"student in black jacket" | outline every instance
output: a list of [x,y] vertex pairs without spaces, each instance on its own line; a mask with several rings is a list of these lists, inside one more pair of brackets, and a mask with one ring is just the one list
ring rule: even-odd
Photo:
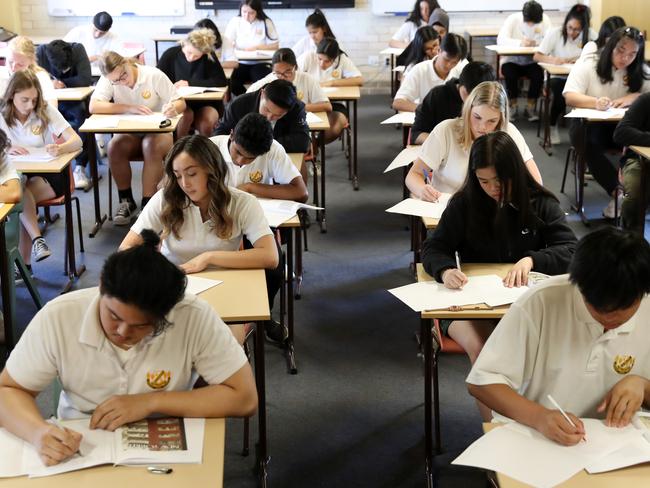
[[[189,86],[210,87],[227,87],[227,79],[214,49],[216,38],[214,32],[207,28],[192,30],[178,45],[165,51],[158,62],[158,68],[165,73],[174,84],[176,88]],[[213,133],[219,119],[219,110],[220,102],[202,101],[188,101],[187,105],[177,129],[178,137],[182,137],[189,134],[191,129],[195,128],[201,135],[209,136]]]
[[244,94],[236,98],[228,104],[214,135],[229,135],[241,118],[248,113],[257,112],[265,116],[274,126],[274,139],[278,141],[288,153],[306,153],[310,143],[309,130],[306,120],[304,105],[297,97],[295,88],[290,81],[279,79],[271,82],[258,91]]
[[[646,202],[640,202],[641,166],[640,156],[627,148],[621,160],[623,180],[625,189],[624,196],[621,207],[621,218],[623,227],[630,230],[640,230],[642,225],[639,206],[643,205],[644,210],[648,205],[648,196],[646,192]],[[613,137],[615,143],[624,146],[636,145],[641,146],[650,146],[650,92],[646,92],[638,97],[632,104],[621,121],[616,127]],[[645,184],[648,189],[650,176],[646,174]]]
[[[455,251],[462,262],[515,263],[504,279],[504,285],[509,287],[525,285],[530,270],[552,275],[566,273],[575,248],[576,237],[566,223],[565,216],[555,196],[535,181],[526,168],[516,144],[506,132],[499,131],[487,134],[475,140],[470,151],[469,172],[463,188],[452,197],[437,227],[424,242],[422,258],[425,270],[439,282],[452,289],[462,288],[468,279],[462,271],[456,268]],[[472,365],[496,324],[490,320],[458,320],[442,323],[443,332],[460,344],[468,354]],[[483,418],[489,418],[489,412],[479,405]]]
[[417,107],[415,113],[415,120],[410,133],[410,144],[423,144],[428,135],[438,123],[444,120],[460,117],[463,102],[475,87],[483,81],[496,81],[494,70],[492,66],[483,62],[470,62],[463,69],[458,79],[452,78],[444,84],[432,88],[423,100]]
[[[47,71],[53,78],[53,86],[58,89],[62,88],[83,87],[92,85],[91,67],[89,59],[83,44],[74,42],[70,43],[60,40],[55,40],[47,44],[40,45],[36,53],[38,65]],[[79,133],[78,130],[87,117],[87,112],[85,102],[77,101],[63,101],[58,104],[59,111],[83,140],[89,135]],[[76,166],[73,174],[76,188],[86,188],[91,182],[86,173],[88,158],[85,148],[87,144],[83,144],[82,151],[76,159]]]

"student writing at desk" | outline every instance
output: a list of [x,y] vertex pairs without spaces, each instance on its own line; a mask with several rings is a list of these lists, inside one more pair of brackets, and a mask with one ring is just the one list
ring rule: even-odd
[[[622,27],[614,32],[598,55],[577,64],[571,71],[563,92],[567,104],[573,107],[606,110],[612,107],[628,107],[641,93],[650,91],[650,69],[644,64],[644,36],[635,27]],[[579,143],[584,144],[585,155],[588,166],[594,178],[612,199],[602,213],[607,218],[615,218],[615,197],[618,180],[616,167],[606,154],[609,149],[621,149],[613,142],[614,123],[603,122],[590,125],[587,131],[587,140],[582,142],[582,127],[579,119],[573,119],[570,129],[570,137],[573,145],[580,148]]]
[[[508,287],[526,285],[530,270],[548,274],[561,274],[566,272],[575,248],[576,237],[568,226],[563,212],[556,197],[537,182],[526,168],[517,145],[506,132],[496,131],[475,139],[470,152],[468,176],[462,189],[452,197],[436,228],[423,244],[422,259],[425,270],[438,281],[452,289],[462,288],[467,281],[466,275],[456,267],[455,251],[463,262],[514,263],[504,280],[504,285]],[[491,320],[445,320],[441,322],[443,332],[460,344],[473,364],[496,323]],[[478,403],[484,420],[491,419],[490,410]]]
[[433,27],[429,26],[423,26],[417,30],[413,40],[396,59],[397,66],[405,66],[404,70],[401,75],[401,79],[416,65],[424,61],[433,60],[434,57],[439,54],[441,37]]
[[523,137],[513,124],[508,122],[508,101],[505,91],[499,82],[482,82],[474,88],[464,103],[461,117],[440,122],[426,139],[422,147],[420,157],[415,160],[405,179],[406,185],[415,197],[425,201],[436,202],[441,193],[455,193],[463,184],[467,175],[469,160],[469,151],[474,140],[482,135],[499,130],[507,132],[515,142],[531,175],[541,184],[542,179],[531,153]]
[[[186,278],[182,272],[157,251],[159,237],[150,230],[143,233],[143,242],[129,249],[112,254],[102,268],[99,287],[70,292],[49,302],[33,319],[10,356],[0,378],[0,423],[9,431],[35,446],[45,465],[58,464],[78,451],[81,434],[46,422],[38,411],[35,396],[58,377],[63,389],[58,406],[58,416],[65,419],[90,416],[90,428],[110,430],[155,414],[186,417],[248,416],[256,411],[257,397],[253,376],[245,355],[232,334],[208,303],[192,295],[185,295]],[[209,386],[191,390],[199,374]]]
[[437,0],[416,0],[412,10],[407,18],[400,28],[389,41],[389,46],[396,48],[405,48],[413,39],[417,30],[421,27],[427,25],[430,16],[433,11],[440,7]]
[[[642,405],[650,406],[650,353],[647,339],[650,331],[650,245],[638,234],[605,227],[586,235],[578,244],[568,275],[550,278],[528,292],[512,305],[487,342],[467,379],[469,392],[496,412],[535,429],[548,438],[563,445],[576,445],[584,436],[584,429],[579,417],[604,418],[610,427],[625,427]],[[548,395],[552,396],[567,413],[576,428],[572,426],[548,400]]]
[[607,41],[615,31],[621,27],[626,27],[626,22],[621,16],[611,16],[604,20],[600,28],[596,39],[592,41],[587,42],[582,49],[578,63],[597,54],[605,45]]
[[110,31],[113,24],[113,17],[107,12],[103,11],[97,13],[93,18],[92,24],[87,24],[76,26],[67,33],[63,40],[70,43],[81,43],[84,47],[90,62],[95,63],[103,53],[107,51],[115,51],[121,46],[115,33]]
[[[228,83],[222,67],[214,51],[216,39],[215,34],[208,28],[192,30],[180,43],[164,52],[158,63],[158,68],[171,80],[175,87],[195,86],[204,87],[225,87]],[[178,138],[188,135],[193,128],[206,137],[213,133],[219,118],[218,106],[221,102],[213,101],[188,101],[181,120],[177,128]]]
[[414,122],[410,132],[410,144],[422,144],[436,125],[444,120],[455,118],[461,115],[463,103],[475,87],[484,81],[496,81],[496,77],[492,66],[482,62],[469,62],[462,70],[458,78],[452,78],[444,84],[433,87],[416,108]]
[[[90,112],[94,114],[133,114],[146,115],[161,111],[166,117],[174,117],[183,113],[186,107],[185,102],[180,98],[169,78],[161,71],[154,67],[140,65],[114,52],[109,51],[100,58],[99,64],[102,75],[91,98]],[[137,209],[131,189],[131,160],[144,157],[144,165],[142,176],[142,197],[141,208],[143,208],[155,192],[163,174],[162,161],[173,144],[173,135],[169,133],[124,133],[115,135],[111,140],[108,147],[108,157],[112,174],[117,186],[120,204],[113,219],[116,225],[129,225]]]
[[[91,69],[89,60],[82,44],[78,43],[70,43],[60,40],[56,40],[39,46],[36,54],[39,65],[48,71],[53,78],[54,87],[58,89],[69,87],[86,87],[92,85]],[[87,134],[79,134],[78,130],[87,117],[86,105],[85,101],[63,101],[59,103],[58,109],[71,126],[79,135],[83,141],[85,137],[91,137]],[[92,183],[87,175],[88,156],[83,145],[81,154],[76,158],[76,166],[73,173],[76,188],[82,189],[87,187]]]
[[[38,79],[31,70],[17,71],[12,77],[3,98],[0,101],[0,127],[12,141],[8,153],[18,155],[28,155],[33,148],[44,148],[50,155],[55,156],[81,149],[82,141],[56,108],[45,102]],[[23,209],[21,216],[20,253],[28,268],[31,269],[31,258],[40,261],[50,256],[51,252],[39,229],[36,206],[36,202],[53,198],[64,193],[64,178],[59,174],[32,174],[26,181],[23,202]]]
[[[276,269],[279,261],[276,244],[261,207],[255,197],[243,191],[225,186],[228,169],[217,147],[209,139],[199,135],[191,135],[178,140],[165,158],[165,174],[164,187],[154,195],[120,245],[120,250],[142,243],[141,231],[149,228],[162,235],[161,252],[186,273],[195,273],[210,267]],[[282,328],[270,330],[273,325],[268,325],[267,335],[283,340]],[[239,250],[244,235],[252,245],[251,249]]]

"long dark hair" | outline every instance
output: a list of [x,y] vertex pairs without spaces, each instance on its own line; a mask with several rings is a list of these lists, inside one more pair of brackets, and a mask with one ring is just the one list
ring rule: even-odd
[[200,135],[191,135],[178,139],[164,159],[164,168],[166,176],[163,191],[163,198],[164,202],[161,214],[161,219],[163,226],[163,239],[171,234],[177,239],[188,238],[188,236],[180,236],[179,233],[184,221],[183,211],[190,206],[191,202],[189,198],[181,188],[174,173],[173,162],[180,153],[185,153],[197,162],[208,174],[207,188],[211,198],[208,208],[208,213],[216,235],[220,238],[227,239],[231,237],[233,225],[233,219],[228,210],[231,199],[231,194],[227,187],[225,182],[228,171],[226,164],[218,148],[207,137]]
[[635,58],[627,68],[628,92],[635,93],[640,91],[644,80],[649,78],[644,72],[645,56],[644,51],[645,45],[645,41],[643,36],[638,29],[631,27],[621,27],[612,34],[605,45],[600,54],[596,70],[601,82],[604,84],[613,82],[612,67],[613,69],[612,57],[614,50],[620,41],[626,38],[631,40],[636,43],[638,47],[638,51]]
[[265,33],[265,37],[275,42],[278,38],[271,38],[268,33],[267,21],[272,22],[272,21],[264,12],[261,0],[241,0],[239,7],[239,16],[241,16],[241,7],[245,5],[256,11],[256,19],[263,21]]
[[602,24],[599,31],[597,39],[595,41],[598,49],[602,49],[613,32],[622,27],[626,27],[626,22],[622,17],[618,16],[611,16],[606,19]]
[[272,58],[271,64],[274,65],[280,63],[286,63],[291,65],[297,68],[297,60],[295,54],[292,49],[288,48],[281,48],[276,50]]
[[591,13],[589,7],[581,4],[576,4],[570,9],[565,18],[562,27],[562,36],[564,44],[566,45],[568,39],[567,24],[571,19],[575,19],[580,23],[581,27],[582,47],[589,41],[589,36]]
[[[510,207],[516,209],[520,228],[535,229],[540,221],[536,216],[531,204],[531,198],[543,195],[553,198],[557,201],[556,197],[542,186],[532,177],[525,164],[519,149],[509,134],[503,131],[496,131],[477,138],[472,145],[470,152],[468,173],[463,188],[452,198],[463,198],[467,203],[468,214],[467,219],[469,232],[485,232],[486,225],[492,234],[502,215],[502,209]],[[475,173],[476,169],[494,167],[498,178],[502,185],[501,202],[496,202],[483,190]]]
[[420,3],[424,2],[428,3],[430,15],[436,8],[440,8],[440,6],[436,0],[416,0],[413,9],[407,18],[405,22],[413,22],[417,27],[424,20],[421,16],[420,11]]
[[336,60],[335,67],[339,67],[338,66],[340,62],[340,56],[343,54],[347,54],[342,50],[341,50],[338,43],[336,39],[332,38],[323,38],[317,46],[316,54],[323,54],[327,56],[330,60]]
[[316,8],[313,13],[309,15],[306,19],[305,23],[305,27],[311,26],[317,28],[322,28],[324,32],[324,37],[336,38],[323,12],[318,8]]
[[426,59],[424,51],[424,47],[427,42],[436,40],[441,38],[438,33],[432,26],[427,25],[419,28],[416,32],[413,40],[406,49],[409,52],[404,60],[404,65],[408,66],[412,64],[416,64]]
[[206,28],[211,30],[215,35],[215,40],[214,47],[215,51],[222,47],[222,38],[217,26],[212,20],[208,18],[204,18],[196,22],[194,26],[195,29]]

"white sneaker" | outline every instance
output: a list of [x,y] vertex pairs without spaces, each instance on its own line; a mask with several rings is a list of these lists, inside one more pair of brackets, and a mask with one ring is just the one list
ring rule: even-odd
[[527,113],[525,115],[527,116],[527,120],[530,122],[534,122],[539,121],[540,117],[539,117],[538,113],[533,110],[531,111],[526,110]]
[[33,242],[32,249],[32,256],[34,261],[38,262],[50,256],[51,255],[51,251],[48,246],[44,238],[40,237]]
[[85,173],[85,169],[83,166],[77,165],[74,170],[73,175],[76,190],[77,189],[85,189],[91,185],[91,181]]
[[123,200],[125,201],[121,201],[113,219],[114,224],[120,226],[130,225],[131,221],[135,218],[135,211],[137,206],[127,200]]
[[561,144],[561,139],[558,127],[556,126],[551,126],[550,129],[550,141],[552,145],[557,145]]
[[509,122],[515,122],[518,114],[518,107],[516,106],[511,106],[509,112]]
[[[603,217],[610,219],[614,219],[621,215],[621,207],[623,199],[623,195],[619,193],[617,197],[618,201],[617,205],[615,198],[611,198],[607,206],[603,210]],[[615,213],[615,209],[616,205],[619,212]]]

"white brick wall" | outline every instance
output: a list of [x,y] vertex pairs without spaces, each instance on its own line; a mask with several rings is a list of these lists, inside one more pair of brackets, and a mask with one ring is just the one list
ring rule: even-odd
[[[366,80],[364,92],[387,91],[389,84],[389,68],[383,65],[383,60],[380,55],[380,66],[368,66],[368,57],[377,55],[387,44],[388,40],[404,21],[404,17],[388,17],[376,16],[371,13],[371,0],[356,0],[356,9],[325,9],[326,16],[342,46],[361,70]],[[194,0],[186,0],[186,15],[182,17],[117,17],[112,28],[124,40],[144,43],[147,49],[145,56],[148,64],[154,64],[154,45],[152,37],[169,33],[169,27],[173,25],[190,25],[211,12],[194,10]],[[50,17],[47,12],[47,0],[21,0],[22,31],[25,35],[52,36],[63,36],[73,26],[91,21],[89,17]],[[273,20],[280,34],[281,46],[291,47],[299,38],[306,34],[303,21],[311,11],[306,9],[272,10],[267,12]],[[451,31],[462,34],[467,27],[499,27],[507,15],[502,13],[452,13],[451,18]],[[221,10],[212,18],[223,32],[229,19],[238,13],[232,10]],[[474,58],[492,62],[492,58],[481,49],[482,44],[474,41]],[[560,25],[565,13],[548,12],[554,25]]]

